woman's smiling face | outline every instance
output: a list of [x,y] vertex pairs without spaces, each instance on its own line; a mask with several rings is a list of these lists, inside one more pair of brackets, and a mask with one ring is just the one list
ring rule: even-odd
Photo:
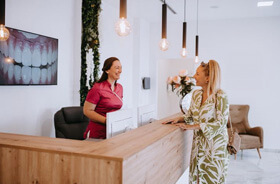
[[119,60],[115,60],[112,65],[110,69],[106,71],[108,75],[108,78],[110,78],[116,81],[117,80],[120,78],[120,74],[122,73],[122,66]]
[[198,86],[202,86],[200,87],[207,85],[207,84],[209,80],[208,77],[209,79],[209,77],[205,75],[204,67],[203,67],[200,65],[197,69],[195,75],[192,77],[194,77],[196,81],[196,85]]

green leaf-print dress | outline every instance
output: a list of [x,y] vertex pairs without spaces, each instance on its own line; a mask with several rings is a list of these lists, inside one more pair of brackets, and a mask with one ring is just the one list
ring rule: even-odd
[[221,90],[218,91],[216,95],[216,100],[214,100],[214,95],[210,95],[206,101],[202,105],[202,90],[197,90],[193,92],[191,104],[188,113],[184,117],[186,123],[200,124],[201,130],[194,130],[194,135],[193,140],[191,158],[190,163],[189,184],[197,184],[197,177],[199,177],[199,184],[218,184],[225,183],[225,178],[227,174],[227,170],[229,162],[229,155],[227,149],[228,138],[227,129],[227,124],[229,112],[229,107],[227,97],[225,93]]

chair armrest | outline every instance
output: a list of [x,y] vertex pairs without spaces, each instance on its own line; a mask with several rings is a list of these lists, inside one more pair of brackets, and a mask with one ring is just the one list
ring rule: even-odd
[[250,128],[247,132],[248,134],[258,136],[260,138],[261,144],[261,149],[263,146],[263,128],[261,127],[252,127],[254,128]]

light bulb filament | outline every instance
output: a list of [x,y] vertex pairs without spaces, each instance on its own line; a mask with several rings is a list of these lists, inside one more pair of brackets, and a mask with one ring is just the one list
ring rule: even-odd
[[169,44],[166,38],[162,38],[164,39],[161,39],[160,44],[159,43],[160,48],[162,51],[166,51],[168,48]]
[[125,21],[121,21],[120,24],[120,29],[121,33],[125,33],[126,27],[125,23],[123,22]]
[[187,53],[187,49],[186,48],[182,48],[181,53],[181,55],[182,57],[186,57]]
[[131,30],[129,22],[126,20],[128,19],[122,18],[121,17],[115,25],[115,29],[118,35],[121,36],[125,36],[129,34]]
[[199,61],[199,57],[197,55],[195,58],[195,63],[198,63]]

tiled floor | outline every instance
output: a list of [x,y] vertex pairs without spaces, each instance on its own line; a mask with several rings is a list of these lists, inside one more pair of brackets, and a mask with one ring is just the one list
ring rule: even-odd
[[280,184],[280,152],[261,150],[262,159],[260,160],[256,149],[252,150],[243,150],[243,156],[241,156],[241,152],[238,153],[236,161],[234,160],[234,156],[230,156],[230,163],[229,167],[227,180],[226,184]]

